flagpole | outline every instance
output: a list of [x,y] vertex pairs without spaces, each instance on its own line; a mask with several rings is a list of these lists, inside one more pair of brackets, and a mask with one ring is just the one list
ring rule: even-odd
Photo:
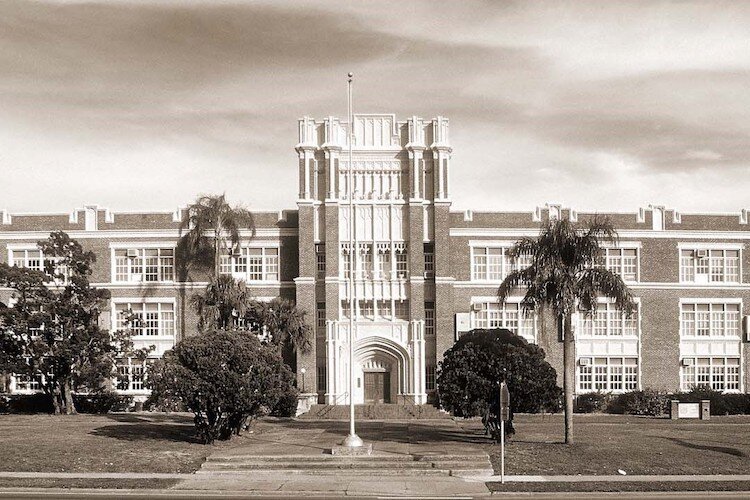
[[356,229],[353,198],[354,199],[352,147],[354,139],[354,130],[352,104],[352,89],[353,73],[348,73],[348,125],[349,129],[348,152],[349,226],[349,250],[350,254],[349,285],[349,375],[349,400],[350,432],[342,445],[352,448],[363,447],[363,440],[355,434],[354,382],[354,342],[355,284],[354,276],[355,272],[355,257],[356,253],[354,233]]

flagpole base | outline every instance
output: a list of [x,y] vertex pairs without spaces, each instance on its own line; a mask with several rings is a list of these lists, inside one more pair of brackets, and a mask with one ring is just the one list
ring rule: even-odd
[[372,443],[365,444],[356,434],[349,434],[341,445],[334,446],[331,450],[331,455],[346,456],[367,456],[372,454]]

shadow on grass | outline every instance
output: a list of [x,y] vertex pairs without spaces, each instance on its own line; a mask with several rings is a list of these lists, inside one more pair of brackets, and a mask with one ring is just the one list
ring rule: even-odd
[[683,447],[700,450],[709,451],[726,454],[738,457],[747,457],[748,455],[742,451],[735,448],[718,446],[704,445],[695,444],[678,438],[666,437],[661,438],[671,441],[676,444]]
[[185,415],[163,414],[144,414],[117,413],[106,415],[109,419],[120,423],[115,425],[107,425],[93,429],[90,434],[97,436],[103,436],[126,441],[161,441],[195,443],[202,443],[196,437],[192,418]]

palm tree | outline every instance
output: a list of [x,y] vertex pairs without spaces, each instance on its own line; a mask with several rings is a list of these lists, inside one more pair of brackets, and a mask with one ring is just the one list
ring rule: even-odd
[[260,301],[255,301],[248,307],[247,318],[253,329],[265,332],[269,337],[269,341],[282,349],[286,344],[304,353],[309,351],[312,345],[311,336],[312,330],[305,317],[305,312],[297,308],[294,303],[289,300],[277,297],[268,302]]
[[199,332],[235,329],[242,329],[239,320],[245,316],[252,298],[243,280],[235,280],[232,276],[223,275],[211,281],[202,294],[194,294],[191,298],[190,302],[198,317],[198,328]]
[[572,443],[572,425],[575,372],[575,346],[572,325],[573,314],[579,310],[591,314],[595,313],[599,295],[613,299],[615,307],[629,315],[633,313],[635,306],[632,294],[619,276],[599,265],[603,251],[601,245],[606,242],[617,243],[618,235],[609,220],[596,217],[584,224],[576,225],[567,220],[557,219],[548,221],[541,229],[538,238],[522,238],[510,249],[509,256],[516,260],[523,256],[530,259],[528,267],[517,269],[509,273],[498,289],[499,301],[504,302],[513,291],[521,288],[527,290],[521,304],[526,310],[551,308],[563,338],[564,380],[565,443]]
[[[241,229],[249,229],[254,233],[254,223],[252,213],[241,207],[231,207],[227,202],[224,194],[211,196],[207,195],[199,196],[195,203],[191,204],[184,213],[179,229],[180,237],[189,259],[199,261],[201,255],[205,255],[207,250],[211,250],[213,255],[213,278],[219,277],[221,256],[222,251],[238,248]],[[183,235],[184,230],[188,231]]]

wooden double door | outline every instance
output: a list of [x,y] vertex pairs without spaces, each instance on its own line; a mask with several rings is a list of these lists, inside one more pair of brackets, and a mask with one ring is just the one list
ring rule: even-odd
[[383,372],[364,372],[364,399],[365,404],[391,403],[390,392],[390,371],[385,371]]

